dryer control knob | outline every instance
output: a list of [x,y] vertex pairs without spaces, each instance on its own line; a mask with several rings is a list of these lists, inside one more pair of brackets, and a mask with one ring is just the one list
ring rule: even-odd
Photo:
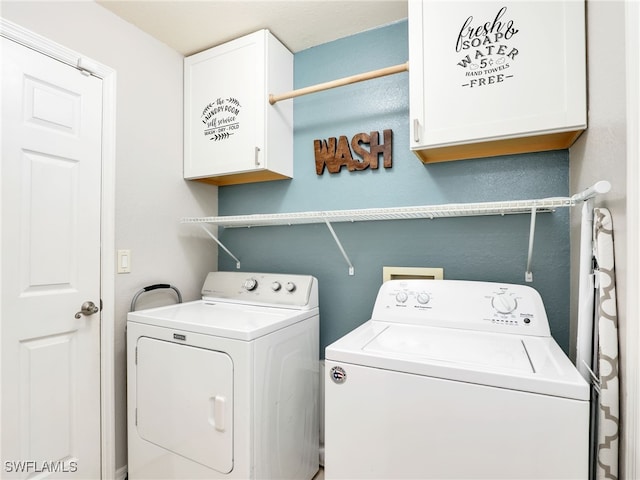
[[502,293],[493,296],[491,303],[494,309],[499,313],[504,314],[508,314],[514,311],[517,307],[517,303],[516,299],[509,295]]
[[425,292],[422,292],[417,295],[417,299],[418,303],[423,305],[427,304],[430,300],[430,296],[429,294]]
[[296,290],[296,285],[292,282],[287,282],[285,286],[285,288],[288,292],[292,292]]
[[280,290],[281,289],[281,285],[280,282],[276,281],[274,281],[271,285],[272,290],[276,292]]
[[395,297],[397,302],[400,303],[404,303],[408,300],[408,296],[406,292],[398,292]]
[[249,278],[244,281],[243,286],[247,291],[251,291],[255,289],[256,288],[258,284],[257,280],[253,278]]

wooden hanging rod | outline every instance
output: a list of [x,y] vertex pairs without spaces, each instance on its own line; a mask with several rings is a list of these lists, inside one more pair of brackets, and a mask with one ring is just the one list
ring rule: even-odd
[[409,70],[409,63],[407,62],[402,64],[377,70],[351,76],[295,90],[278,95],[269,94],[269,103],[272,105],[280,101],[304,95],[355,83],[381,77],[404,72]]

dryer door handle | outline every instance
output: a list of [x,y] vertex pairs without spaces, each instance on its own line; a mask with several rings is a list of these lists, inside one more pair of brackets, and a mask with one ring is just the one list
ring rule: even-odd
[[210,405],[209,418],[209,423],[217,430],[221,432],[225,431],[225,414],[226,398],[223,396],[217,395],[209,398]]

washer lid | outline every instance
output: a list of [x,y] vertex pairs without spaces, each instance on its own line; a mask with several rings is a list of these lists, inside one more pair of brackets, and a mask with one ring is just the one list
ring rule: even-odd
[[249,341],[298,322],[317,314],[317,308],[303,311],[281,308],[258,306],[201,300],[191,302],[132,312],[128,313],[128,321],[164,327],[227,338]]
[[416,326],[394,324],[385,329],[363,347],[362,351],[384,356],[400,354],[453,365],[468,366],[472,368],[483,368],[528,373],[535,373],[522,339],[518,336],[490,335],[461,330],[427,328]]
[[414,325],[394,324],[370,320],[326,348],[326,360],[342,362],[477,384],[589,401],[589,387],[552,337],[536,337]]

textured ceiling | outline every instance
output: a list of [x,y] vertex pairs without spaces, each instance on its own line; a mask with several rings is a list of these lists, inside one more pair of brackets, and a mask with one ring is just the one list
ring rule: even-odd
[[263,28],[269,28],[293,53],[321,44],[406,18],[407,14],[407,0],[323,0],[290,0],[284,1],[246,0],[96,0],[100,5],[186,56]]

